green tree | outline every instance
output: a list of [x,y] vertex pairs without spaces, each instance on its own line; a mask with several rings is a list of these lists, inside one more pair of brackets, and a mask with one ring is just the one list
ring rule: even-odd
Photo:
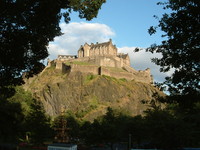
[[188,108],[192,104],[200,100],[200,56],[199,58],[200,52],[200,11],[199,13],[200,5],[200,0],[183,0],[179,1],[175,0],[169,0],[165,3],[157,3],[164,5],[164,9],[170,9],[171,13],[167,14],[165,13],[159,21],[158,26],[149,28],[149,34],[154,34],[159,27],[165,34],[163,36],[166,40],[162,40],[162,44],[158,45],[154,44],[146,50],[153,52],[161,53],[163,57],[153,59],[153,63],[154,62],[161,67],[160,70],[165,73],[171,69],[174,69],[174,73],[170,76],[166,78],[165,84],[168,85],[171,96],[169,100],[173,101],[177,101],[184,106]]
[[128,117],[117,110],[113,110],[112,108],[108,107],[107,112],[105,115],[97,119],[96,118],[92,124],[89,124],[87,121],[84,125],[82,129],[86,129],[90,132],[87,133],[86,141],[89,143],[94,144],[104,144],[109,145],[112,150],[114,148],[113,145],[114,144],[118,142],[120,142],[125,138],[129,135],[124,133],[126,130],[127,119]]
[[[35,73],[38,73],[42,68],[41,60],[45,59],[48,55],[47,47],[49,42],[53,41],[54,37],[62,34],[59,25],[59,23],[63,15],[66,24],[70,21],[70,15],[71,11],[79,12],[79,17],[89,20],[97,16],[98,11],[105,0],[40,0],[0,0],[0,11],[1,9],[0,18],[0,87],[1,95],[7,85],[14,85],[22,83],[22,72],[29,72],[29,76]],[[8,90],[3,94],[8,93]]]
[[[81,132],[80,128],[81,128],[80,122],[75,116],[75,115],[70,112],[69,112],[64,115],[59,115],[61,116],[56,117],[53,123],[53,125],[54,129],[59,129],[63,128],[63,123],[64,121],[66,135],[69,141],[70,142],[77,143],[79,139],[80,141]],[[55,132],[61,132],[58,130],[53,131],[56,133],[54,134],[59,134]]]
[[27,92],[21,87],[15,87],[15,95],[9,98],[10,99],[2,100],[0,102],[0,136],[0,142],[11,142],[15,143],[20,141],[21,140],[25,141],[26,139],[26,133],[29,133],[29,138],[34,142],[43,142],[46,138],[51,137],[50,118],[46,116],[43,108],[41,104],[32,97],[31,93]]
[[144,118],[145,124],[147,128],[146,132],[147,138],[148,143],[149,141],[149,146],[147,147],[157,148],[168,149],[172,149],[181,148],[186,145],[186,143],[191,137],[190,132],[193,127],[192,124],[186,122],[185,123],[183,119],[175,117],[174,115],[169,113],[169,111],[165,110],[157,109],[153,109],[155,110],[149,110],[146,112],[146,116]]
[[[127,121],[125,130],[126,136],[126,138],[128,134],[130,134],[132,138],[132,142],[134,142],[131,144],[136,144],[137,149],[138,148],[141,148],[143,141],[144,143],[147,139],[147,127],[146,123],[143,118],[143,117],[139,115],[139,116],[132,117],[129,119]],[[125,140],[128,141],[128,140],[129,139]]]
[[30,103],[30,108],[29,112],[26,116],[25,121],[25,132],[28,133],[29,133],[29,138],[30,142],[37,144],[42,144],[45,140],[50,139],[53,137],[53,131],[51,127],[50,121],[50,117],[48,117],[45,113],[43,106],[40,102],[34,99],[33,98],[31,105]]
[[23,121],[25,116],[24,116],[22,108],[20,103],[15,101],[13,101],[1,100],[0,103],[0,143],[12,142],[16,142],[20,136],[20,132],[22,131],[23,125]]

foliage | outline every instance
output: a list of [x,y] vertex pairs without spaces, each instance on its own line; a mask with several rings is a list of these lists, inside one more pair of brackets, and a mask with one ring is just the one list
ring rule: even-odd
[[27,142],[29,142],[37,144],[41,144],[46,140],[49,138],[52,138],[53,134],[53,132],[51,128],[50,122],[50,118],[46,115],[42,104],[38,101],[34,99],[32,99],[32,103],[30,105],[30,110],[25,119],[25,125],[26,133],[29,133],[30,135],[30,141]]
[[98,77],[96,76],[98,75],[89,74],[85,77],[84,81],[84,85],[85,84],[91,83],[89,82],[93,80]]
[[70,20],[70,15],[71,11],[79,12],[79,17],[89,20],[97,16],[98,11],[105,0],[41,0],[19,0],[21,1],[12,0],[6,1],[0,1],[0,8],[1,12],[0,17],[0,53],[1,51],[0,60],[0,90],[8,90],[4,88],[8,85],[14,85],[22,83],[22,72],[29,72],[28,76],[32,76],[33,74],[37,73],[42,70],[43,66],[41,60],[45,59],[48,55],[47,47],[49,42],[53,41],[54,37],[62,34],[59,25],[62,16],[67,24]]
[[200,100],[200,56],[200,47],[199,43],[200,39],[200,15],[199,11],[200,7],[200,0],[183,0],[179,1],[173,0],[168,0],[168,3],[158,3],[164,5],[164,9],[170,9],[172,13],[168,14],[164,14],[160,20],[157,27],[152,27],[148,30],[150,34],[154,34],[157,28],[159,28],[166,33],[162,36],[167,40],[162,40],[162,44],[158,45],[154,44],[146,50],[163,54],[161,58],[154,58],[153,61],[162,68],[159,69],[163,72],[167,72],[171,69],[174,69],[174,73],[170,76],[166,78],[165,84],[168,84],[170,94],[174,97],[167,100],[173,101],[177,101],[181,104],[182,102],[184,107],[191,107],[191,103],[192,104]]
[[199,134],[200,130],[199,125],[199,105],[197,105],[194,112],[186,115],[173,111],[174,107],[170,106],[164,109],[158,108],[149,109],[144,116],[138,116],[132,117],[123,113],[118,110],[114,110],[110,108],[107,109],[107,113],[103,116],[96,119],[92,122],[84,121],[79,122],[74,115],[70,113],[66,118],[68,121],[68,126],[70,134],[71,140],[78,142],[76,139],[79,139],[79,142],[82,143],[96,145],[100,144],[109,145],[112,149],[115,143],[126,142],[127,144],[129,135],[132,135],[132,147],[141,148],[152,148],[171,149],[175,149],[185,147],[197,147],[200,145],[199,140]]
[[167,149],[178,148],[183,145],[184,145],[190,136],[189,133],[189,129],[192,127],[191,124],[188,124],[182,120],[178,118],[176,118],[171,114],[167,111],[163,110],[152,110],[154,111],[149,111],[145,117],[145,121],[147,126],[148,138],[150,142],[151,147],[154,147]]
[[[66,135],[68,139],[69,137],[69,142],[77,142],[78,139],[80,139],[80,123],[75,116],[71,113],[66,113],[66,114],[58,116],[54,119],[53,126],[54,130],[56,128],[62,128],[63,126],[62,121],[60,120],[64,120],[66,122],[66,126],[65,133],[66,131],[65,135]],[[54,131],[55,135],[56,134],[58,133],[55,133],[59,131]]]
[[[1,100],[0,103],[0,116],[1,120],[0,129],[0,142],[13,142],[13,143],[21,141],[39,143],[45,142],[46,138],[51,138],[50,117],[46,116],[44,110],[42,106],[37,100],[33,99],[31,93],[24,91],[22,87],[15,87],[15,91],[16,91],[15,95],[10,98],[6,100]],[[29,139],[25,139],[27,134],[29,135]]]
[[2,100],[0,102],[0,138],[0,142],[6,143],[7,142],[14,142],[19,138],[21,130],[23,129],[22,127],[23,125],[24,115],[22,111],[22,109],[20,103],[14,101],[10,101]]

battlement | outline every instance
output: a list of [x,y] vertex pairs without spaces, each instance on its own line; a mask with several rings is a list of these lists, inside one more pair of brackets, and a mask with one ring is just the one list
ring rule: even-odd
[[[64,73],[69,72],[73,72],[78,71],[88,73],[92,73],[98,75],[106,75],[111,76],[117,78],[124,78],[128,80],[133,80],[146,83],[152,84],[154,82],[150,73],[150,69],[147,69],[143,71],[137,71],[130,66],[130,59],[128,54],[120,53],[116,52],[118,51],[115,45],[113,45],[112,40],[108,40],[110,41],[102,43],[90,44],[90,45],[86,43],[83,45],[81,45],[78,51],[78,55],[58,55],[57,59],[52,61],[48,60],[48,66],[52,66],[53,65]],[[124,71],[118,71],[116,72],[109,68],[118,68],[122,70]]]

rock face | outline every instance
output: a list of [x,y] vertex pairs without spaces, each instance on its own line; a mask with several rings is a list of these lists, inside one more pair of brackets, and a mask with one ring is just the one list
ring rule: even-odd
[[157,93],[164,96],[164,94],[150,84],[143,83],[134,81],[128,81],[124,79],[117,79],[112,77],[89,74],[88,73],[76,72],[67,73],[63,74],[60,70],[56,70],[55,67],[51,67],[45,69],[42,73],[35,77],[27,80],[24,88],[32,92],[34,96],[42,102],[47,113],[52,116],[60,115],[62,109],[75,113],[77,117],[85,119],[90,121],[99,116],[105,114],[108,107],[119,109],[132,115],[142,114],[143,111],[148,108],[148,104],[143,104],[142,101],[150,101],[155,93]]

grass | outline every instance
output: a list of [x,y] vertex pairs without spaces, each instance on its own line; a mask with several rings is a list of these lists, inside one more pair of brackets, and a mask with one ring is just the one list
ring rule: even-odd
[[84,84],[86,84],[93,80],[93,79],[97,78],[98,75],[97,75],[90,74],[86,76],[84,80]]
[[104,75],[101,76],[116,83],[120,85],[123,85],[127,83],[127,80],[124,78],[122,78],[118,79],[110,76]]
[[75,115],[76,115],[77,118],[82,118],[92,111],[98,108],[99,104],[98,100],[96,96],[92,96],[88,103],[90,105],[88,107],[83,110],[83,109],[78,111]]

